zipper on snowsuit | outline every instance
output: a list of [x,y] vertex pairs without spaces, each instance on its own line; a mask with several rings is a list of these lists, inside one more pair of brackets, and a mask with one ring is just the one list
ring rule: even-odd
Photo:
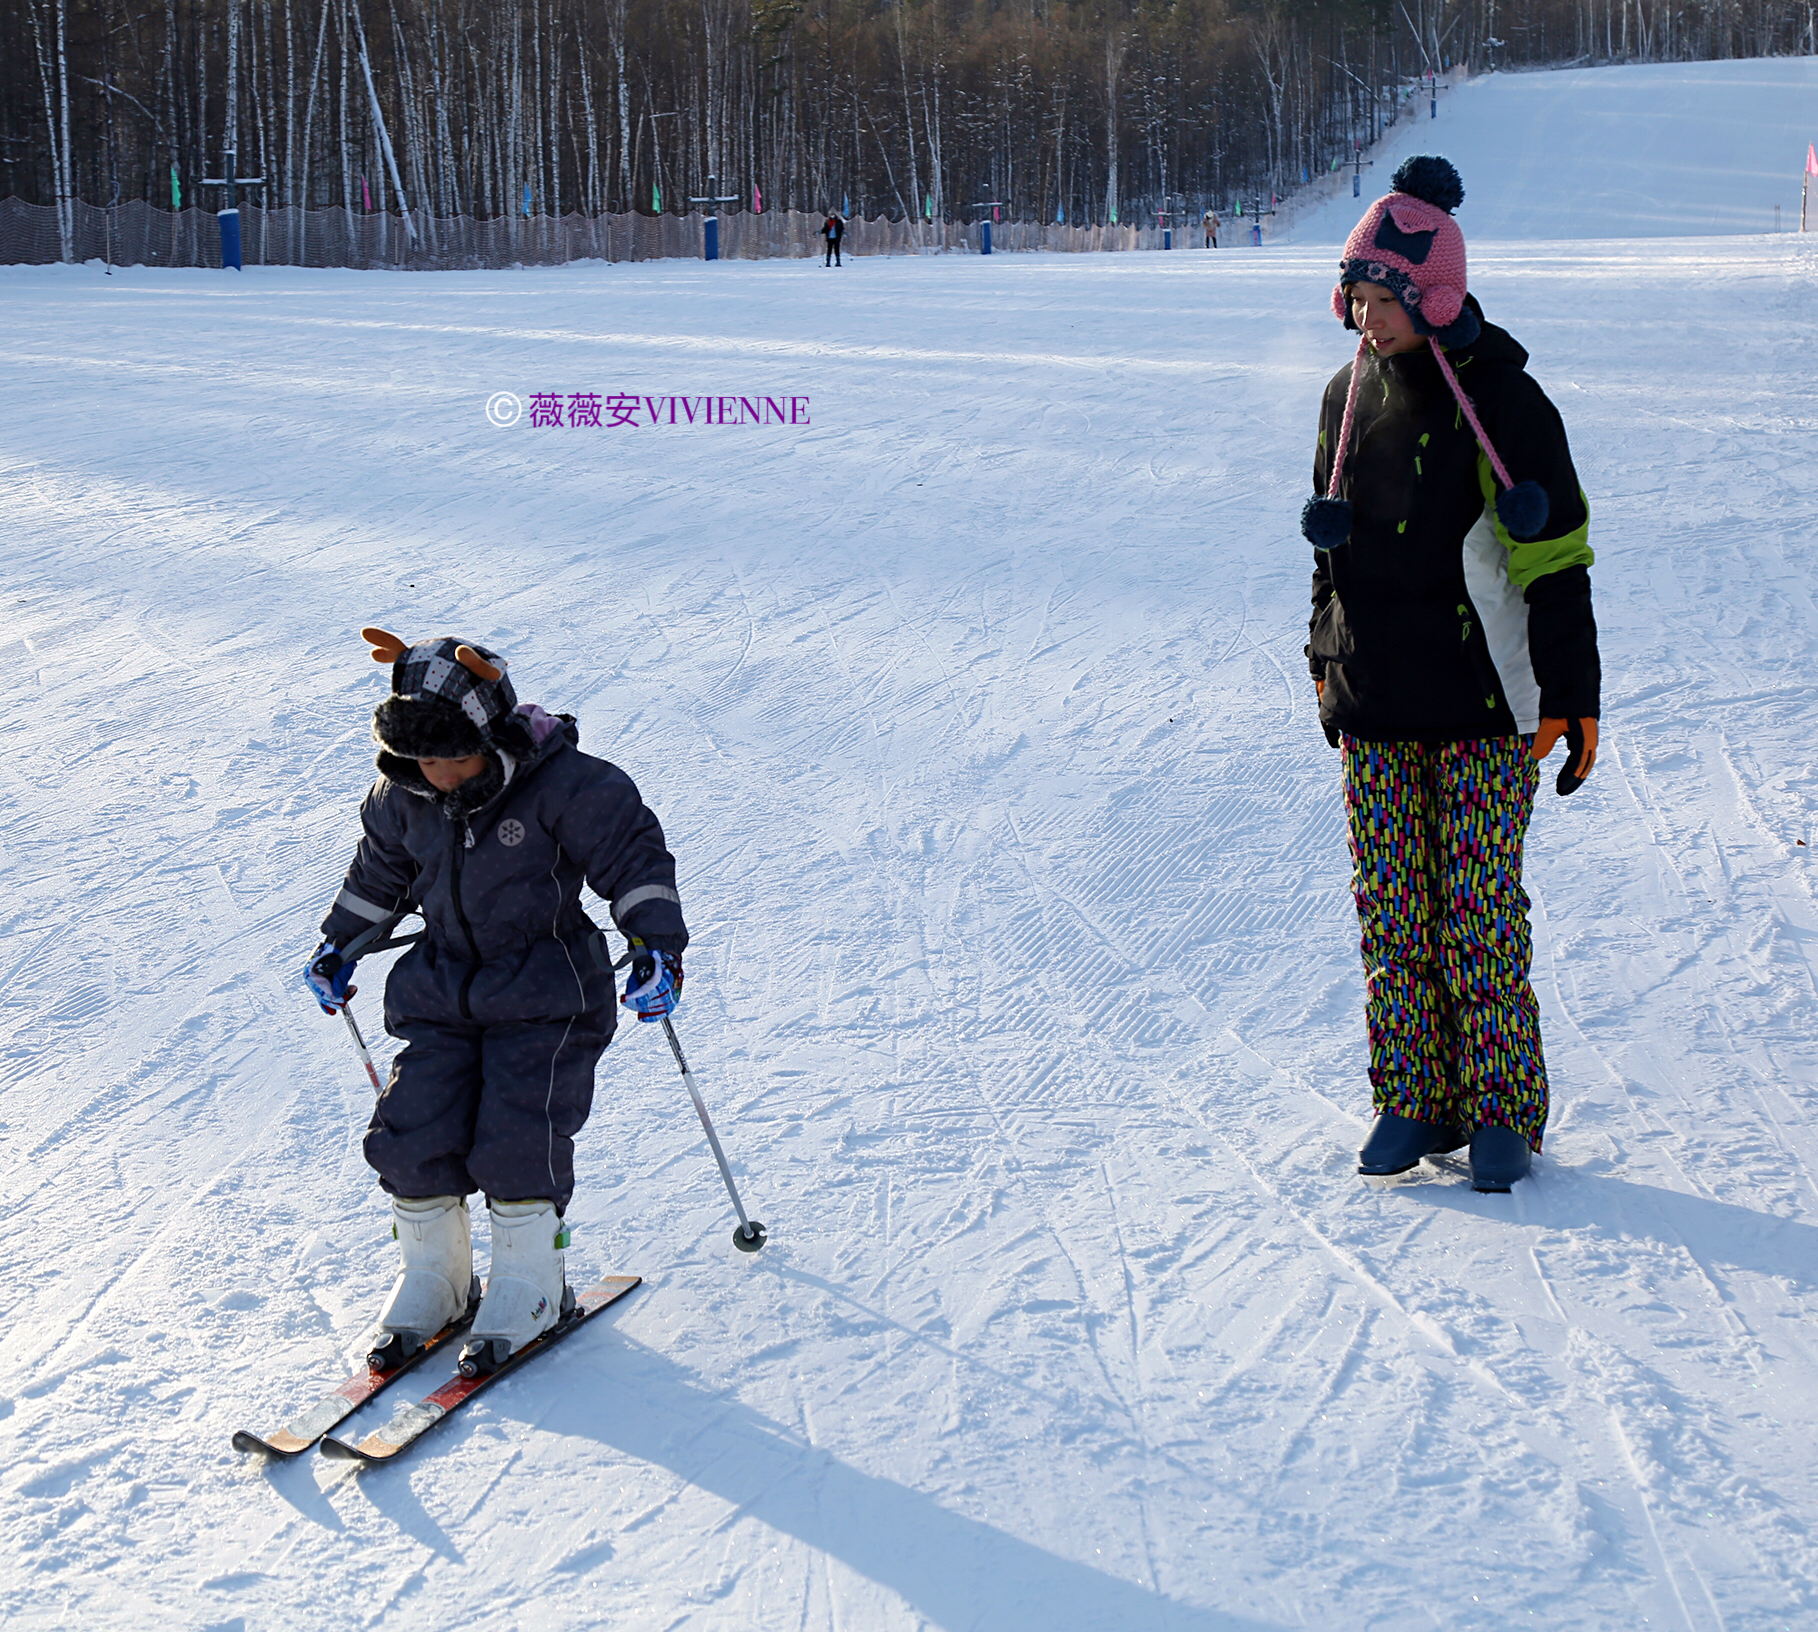
[[454,847],[451,880],[451,894],[456,915],[467,941],[472,958],[472,964],[461,985],[459,993],[459,1007],[464,1018],[473,1019],[470,1003],[470,990],[478,971],[480,956],[475,938],[461,900],[461,880],[465,853],[473,844],[471,827],[463,821],[460,840]]

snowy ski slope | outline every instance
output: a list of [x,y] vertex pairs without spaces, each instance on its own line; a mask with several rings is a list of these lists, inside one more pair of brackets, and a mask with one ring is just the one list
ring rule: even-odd
[[[1541,240],[1472,238],[1474,285],[1563,410],[1593,503],[1608,749],[1589,786],[1538,811],[1528,867],[1556,1112],[1534,1180],[1505,1198],[1472,1195],[1457,1159],[1380,1190],[1350,1171],[1369,1105],[1339,789],[1301,661],[1308,553],[1295,534],[1319,386],[1350,350],[1328,310],[1330,246],[1153,255],[597,267],[502,275],[5,271],[4,571],[0,994],[0,1571],[9,1626],[371,1627],[1192,1632],[1305,1628],[1786,1628],[1818,1625],[1818,908],[1814,908],[1818,236],[1597,241],[1574,204]],[[624,1306],[385,1470],[258,1466],[228,1448],[335,1378],[387,1285],[393,1248],[358,1143],[370,1096],[339,1027],[313,1010],[295,977],[351,846],[382,677],[352,633],[366,622],[481,635],[511,653],[524,695],[580,714],[586,744],[629,766],[668,825],[696,938],[678,1024],[770,1248],[740,1257],[708,1153],[660,1039],[634,1027],[608,1053],[582,1151],[572,1274],[644,1274]],[[536,390],[809,396],[810,428],[494,429],[486,396]],[[1629,82],[1606,74],[1595,98],[1509,81],[1551,105],[1533,175],[1561,176]],[[1438,123],[1485,218],[1536,220],[1538,186],[1498,199],[1471,168],[1498,85],[1462,92]],[[1683,72],[1674,101],[1687,125],[1742,120],[1788,63]],[[1666,212],[1684,183],[1663,149],[1635,210]]]
[[[1818,57],[1640,65],[1484,76],[1440,92],[1437,124],[1425,98],[1373,153],[1362,179],[1366,199],[1387,190],[1389,176],[1402,156],[1430,150],[1437,136],[1466,179],[1467,198],[1458,215],[1469,240],[1647,238],[1772,232],[1777,204],[1783,229],[1797,230],[1807,144],[1818,139]],[[1335,206],[1297,220],[1285,240],[1342,244],[1362,209],[1352,203],[1349,172],[1324,184],[1343,188]],[[1808,222],[1818,230],[1818,200]]]

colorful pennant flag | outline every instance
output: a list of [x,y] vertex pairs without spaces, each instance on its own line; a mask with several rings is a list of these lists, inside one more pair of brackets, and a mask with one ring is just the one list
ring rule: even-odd
[[181,210],[181,188],[177,168],[174,163],[170,169],[170,179],[173,210]]
[[762,214],[763,204],[761,190],[754,181],[753,189],[754,213]]
[[662,213],[662,204],[660,187],[653,181],[652,192],[652,212],[658,214]]
[[1808,156],[1805,173],[1811,175],[1818,175],[1818,144],[1808,143]]

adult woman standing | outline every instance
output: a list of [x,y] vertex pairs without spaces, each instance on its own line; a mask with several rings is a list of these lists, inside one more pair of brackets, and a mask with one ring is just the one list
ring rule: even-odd
[[1305,533],[1316,549],[1308,658],[1328,739],[1340,747],[1364,957],[1375,1123],[1358,1159],[1360,1174],[1393,1174],[1469,1141],[1474,1187],[1502,1191],[1527,1174],[1548,1118],[1549,1092],[1536,1002],[1529,982],[1530,936],[1520,865],[1542,761],[1565,736],[1569,753],[1557,789],[1568,794],[1595,764],[1600,674],[1589,578],[1588,511],[1557,411],[1525,370],[1527,354],[1467,293],[1465,243],[1451,212],[1464,198],[1457,172],[1443,159],[1422,156],[1405,163],[1347,241],[1333,310],[1361,338],[1355,360],[1327,385]]

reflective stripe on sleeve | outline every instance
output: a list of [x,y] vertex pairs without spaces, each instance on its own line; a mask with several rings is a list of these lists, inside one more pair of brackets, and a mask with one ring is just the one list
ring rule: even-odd
[[626,915],[636,907],[652,900],[663,900],[673,903],[679,908],[681,899],[675,890],[662,885],[650,884],[635,888],[617,899],[613,904],[612,913],[615,923],[622,923]]
[[344,908],[372,922],[383,921],[394,916],[394,910],[377,906],[354,893],[349,889],[343,888],[337,896],[334,903],[335,908]]

